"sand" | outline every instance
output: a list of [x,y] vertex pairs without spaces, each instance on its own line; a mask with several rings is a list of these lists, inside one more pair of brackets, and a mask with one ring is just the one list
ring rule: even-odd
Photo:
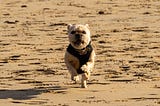
[[[0,0],[0,106],[98,106],[96,105],[105,106],[160,106],[160,24],[160,0],[78,0]],[[66,26],[71,23],[89,24],[92,35],[92,39],[96,50],[96,56],[95,67],[90,79],[88,82],[88,88],[86,89],[80,88],[80,82],[76,85],[70,80],[70,76],[64,62],[64,55],[68,42]]]

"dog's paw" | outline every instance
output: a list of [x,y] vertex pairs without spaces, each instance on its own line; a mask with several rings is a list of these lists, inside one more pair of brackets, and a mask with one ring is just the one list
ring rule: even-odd
[[81,85],[81,88],[88,88],[88,86],[86,85]]
[[79,79],[79,76],[72,76],[71,79],[72,80],[76,83],[78,83]]
[[88,69],[87,65],[83,65],[81,68],[81,70],[85,72],[85,73],[89,73],[89,67]]
[[87,83],[86,81],[82,81],[81,88],[88,88]]

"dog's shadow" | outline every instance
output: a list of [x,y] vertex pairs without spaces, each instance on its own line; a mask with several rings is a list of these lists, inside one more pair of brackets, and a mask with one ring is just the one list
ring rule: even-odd
[[59,86],[55,86],[51,87],[46,87],[40,88],[24,89],[13,90],[7,89],[1,89],[0,92],[0,99],[6,99],[10,98],[14,100],[26,100],[34,98],[36,98],[36,96],[46,92],[61,93],[65,93],[67,89],[67,88]]
[[[68,85],[71,85],[66,87],[64,86],[56,86],[46,87],[42,87],[27,89],[19,89],[13,90],[15,89],[11,90],[13,89],[0,89],[0,99],[8,99],[10,98],[14,100],[28,100],[34,98],[38,97],[37,96],[42,94],[43,93],[47,93],[47,92],[55,94],[66,94],[68,89],[73,88],[82,88],[79,85],[81,84],[72,84],[74,83]],[[89,82],[88,85],[92,85],[96,84],[96,85],[100,84],[101,85],[107,85],[110,83],[101,83]]]

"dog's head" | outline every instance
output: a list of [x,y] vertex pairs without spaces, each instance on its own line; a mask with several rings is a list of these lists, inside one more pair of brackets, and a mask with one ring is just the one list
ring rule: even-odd
[[72,24],[74,25],[69,24],[67,28],[68,28],[68,33],[69,41],[74,48],[77,49],[83,49],[84,48],[90,43],[91,39],[90,35],[90,31],[88,27],[89,27],[88,24],[84,25],[76,24]]

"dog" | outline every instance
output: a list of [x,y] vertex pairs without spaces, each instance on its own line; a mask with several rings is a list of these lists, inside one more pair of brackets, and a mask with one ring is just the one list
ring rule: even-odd
[[65,63],[71,75],[71,80],[75,81],[76,84],[79,80],[79,75],[82,75],[81,82],[81,87],[83,88],[87,88],[87,80],[89,80],[92,69],[93,70],[95,59],[95,52],[92,46],[91,37],[91,36],[88,24],[84,25],[78,24],[70,24],[67,26],[69,42],[70,43],[67,48],[65,54]]

